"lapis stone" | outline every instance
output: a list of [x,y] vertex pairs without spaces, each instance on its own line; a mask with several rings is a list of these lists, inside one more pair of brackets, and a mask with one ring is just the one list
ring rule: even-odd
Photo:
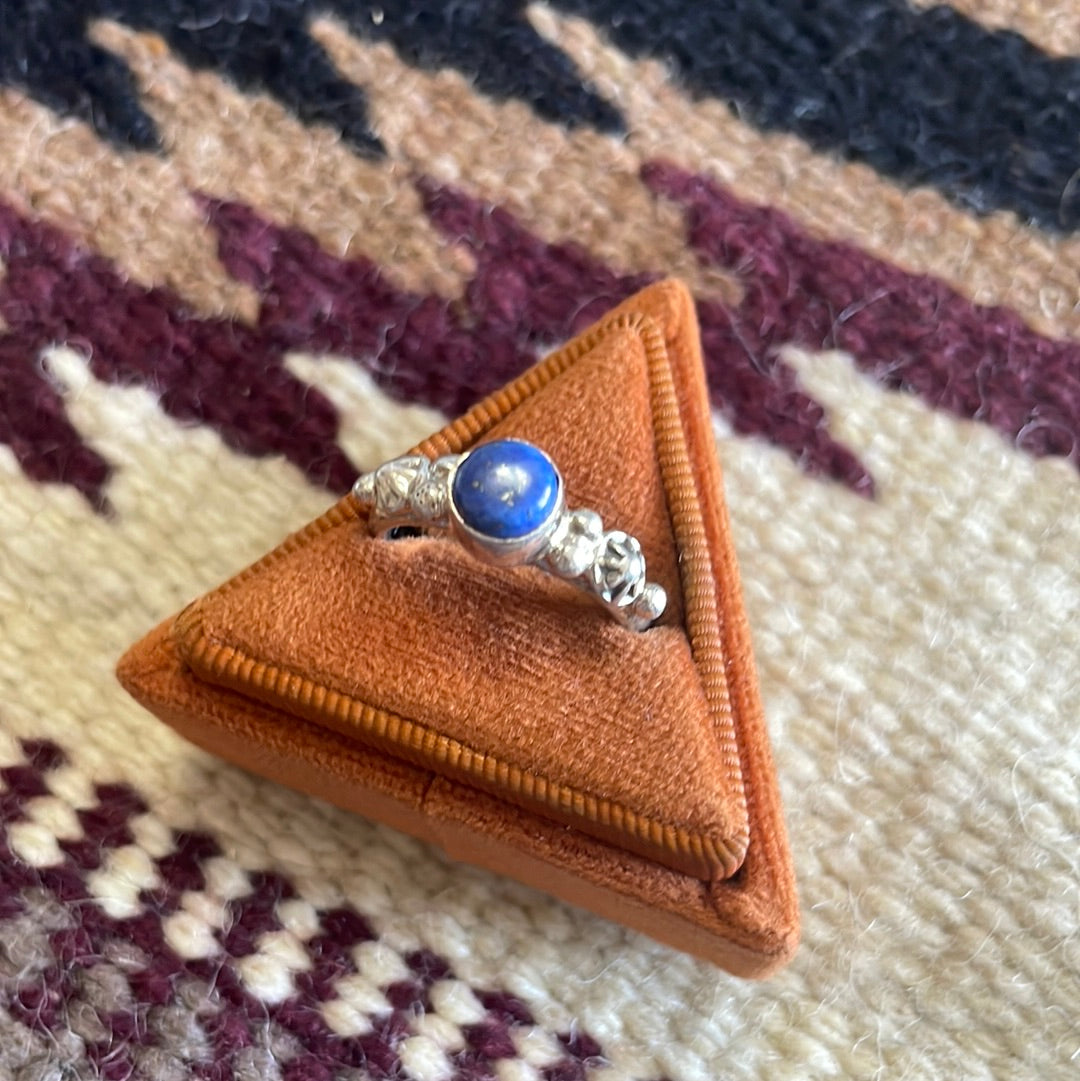
[[476,533],[502,540],[518,539],[532,533],[545,523],[555,509],[559,498],[559,476],[550,459],[535,446],[520,440],[496,440],[477,447],[457,467],[452,488],[452,498],[460,519]]

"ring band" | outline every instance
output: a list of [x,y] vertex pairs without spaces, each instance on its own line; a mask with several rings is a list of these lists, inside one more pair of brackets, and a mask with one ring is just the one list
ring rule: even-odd
[[663,613],[667,599],[663,586],[646,580],[645,560],[638,539],[620,530],[606,531],[599,515],[590,509],[566,509],[562,477],[549,456],[533,444],[516,438],[487,442],[463,454],[430,459],[417,455],[396,458],[359,477],[352,489],[356,500],[370,509],[370,526],[379,535],[404,527],[449,535],[481,561],[500,566],[532,565],[576,585],[596,597],[625,628],[642,631]]

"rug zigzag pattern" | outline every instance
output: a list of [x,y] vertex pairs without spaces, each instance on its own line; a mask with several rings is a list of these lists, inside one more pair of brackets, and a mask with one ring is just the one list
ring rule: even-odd
[[[101,1077],[166,1076],[172,1068],[215,1079],[242,1077],[325,1080],[351,1065],[373,1079],[397,1078],[412,1059],[434,1054],[430,1032],[437,1032],[451,1049],[446,1061],[459,1077],[490,1077],[495,1064],[521,1060],[514,1037],[536,1025],[527,1005],[504,991],[465,988],[448,962],[427,949],[392,955],[360,912],[348,907],[320,911],[300,900],[292,883],[280,874],[234,872],[226,900],[216,896],[206,864],[221,860],[220,848],[209,834],[157,832],[161,853],[154,858],[137,842],[132,821],[148,811],[141,797],[127,785],[97,785],[94,806],[71,808],[73,834],[50,844],[34,826],[34,801],[57,801],[49,777],[67,763],[62,749],[48,741],[23,741],[23,762],[0,768],[4,792],[0,808],[0,920],[5,966],[0,971],[0,997],[10,1021],[26,1027],[30,1037],[8,1034],[0,1065],[47,1068],[54,1054],[46,1042],[61,1036],[66,1068],[100,1071]],[[540,1074],[544,1081],[584,1081],[586,1068],[604,1064],[603,1048],[589,1034],[579,1030],[557,1034]],[[203,921],[193,899],[200,896],[206,908],[219,907],[216,927]],[[123,886],[137,875],[145,885],[125,902]],[[178,1031],[175,1014],[187,1004],[191,1022]],[[110,905],[131,910],[121,915],[107,911]]]
[[[161,1081],[697,1081],[828,1076],[1073,1076],[1077,1056],[1075,865],[1080,551],[1080,188],[1075,184],[1080,70],[1065,0],[1020,9],[991,0],[722,4],[556,0],[546,3],[146,0],[15,0],[0,16],[0,668],[0,1076]],[[695,292],[731,514],[802,891],[806,948],[767,986],[747,986],[507,880],[456,867],[425,846],[221,764],[178,741],[120,695],[111,671],[122,645],[306,521],[363,468],[415,442],[646,283],[675,272]]]
[[[451,241],[466,244],[477,258],[477,272],[466,291],[467,317],[434,295],[419,297],[395,288],[371,260],[338,261],[298,230],[280,230],[241,205],[203,200],[219,238],[221,258],[232,275],[258,289],[262,304],[257,326],[191,317],[175,295],[124,283],[106,261],[73,247],[58,231],[0,208],[0,254],[9,262],[0,302],[9,329],[0,339],[0,366],[7,374],[0,433],[33,477],[72,484],[102,507],[109,465],[80,441],[34,359],[52,341],[83,343],[99,376],[118,382],[145,381],[159,389],[167,413],[216,428],[238,451],[285,454],[312,480],[340,493],[356,476],[337,442],[337,416],[328,400],[287,371],[282,362],[289,349],[349,355],[368,366],[394,395],[457,414],[519,373],[548,348],[581,330],[606,310],[657,277],[654,273],[617,274],[574,244],[545,245],[507,214],[450,189],[423,182],[420,187],[430,217]],[[778,353],[782,345],[848,349],[862,367],[890,387],[914,391],[939,408],[996,426],[1030,453],[1076,458],[1080,439],[1080,347],[1036,335],[1009,311],[974,308],[942,283],[896,271],[846,245],[814,242],[781,214],[740,203],[712,183],[659,162],[644,167],[645,184],[685,206],[693,248],[743,282],[747,295],[734,312],[712,298],[698,299],[706,361],[717,402],[741,433],[762,435],[796,455],[810,472],[838,478],[864,494],[872,491],[872,479],[856,458],[827,434],[822,408],[804,393]]]
[[[817,4],[811,20],[795,0],[700,5],[694,0],[637,0],[631,5],[610,0],[552,0],[559,10],[592,20],[630,55],[666,60],[690,92],[729,103],[767,130],[791,131],[818,148],[859,160],[906,184],[930,184],[977,212],[1006,208],[1047,228],[1073,230],[1080,224],[1080,196],[1074,183],[1075,146],[1080,127],[1080,59],[1048,56],[1014,31],[990,31],[946,6],[916,11],[904,0],[889,0],[858,12],[845,0]],[[130,74],[119,60],[86,38],[88,21],[98,16],[160,34],[191,66],[217,68],[245,89],[270,92],[306,122],[329,123],[361,153],[382,153],[382,143],[370,126],[363,90],[342,77],[308,30],[310,14],[333,13],[361,38],[391,42],[403,58],[427,68],[454,66],[486,93],[523,100],[546,119],[616,132],[624,126],[617,108],[584,82],[568,57],[542,38],[528,21],[524,3],[494,5],[424,0],[382,5],[360,0],[322,0],[306,9],[292,0],[267,0],[257,12],[213,2],[125,0],[53,0],[47,6],[23,0],[7,7],[0,35],[0,80],[23,86],[47,104],[92,122],[109,138],[144,149],[159,145],[155,124],[139,103]]]

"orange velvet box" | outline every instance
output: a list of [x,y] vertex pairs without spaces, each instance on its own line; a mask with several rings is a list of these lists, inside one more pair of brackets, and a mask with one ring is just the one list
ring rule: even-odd
[[560,466],[570,507],[592,507],[609,526],[635,535],[669,600],[663,617],[644,633],[626,630],[582,591],[533,567],[499,568],[481,562],[444,537],[373,537],[365,509],[350,495],[253,565],[154,630],[124,656],[117,671],[125,688],[153,713],[198,745],[254,771],[438,844],[455,857],[511,876],[743,975],[763,977],[789,959],[798,940],[798,908],[778,793],[760,702],[712,431],[692,298],[680,284],[666,281],[634,296],[585,333],[414,449],[431,458],[509,435],[536,443]]

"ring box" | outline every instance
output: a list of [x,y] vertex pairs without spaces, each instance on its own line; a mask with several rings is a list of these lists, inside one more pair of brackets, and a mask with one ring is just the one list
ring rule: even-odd
[[590,329],[414,449],[429,457],[461,452],[487,439],[515,437],[541,446],[560,467],[570,506],[588,506],[641,541],[650,576],[666,588],[670,602],[660,621],[643,633],[627,630],[580,590],[533,567],[501,568],[482,563],[443,537],[372,537],[365,509],[350,495],[253,565],[161,625],[128,651],[117,668],[122,685],[146,708],[193,742],[241,766],[437,844],[454,857],[503,873],[747,977],[763,977],[790,959],[798,941],[798,908],[787,841],[761,707],[716,453],[692,297],[678,282],[662,282],[632,297]]

